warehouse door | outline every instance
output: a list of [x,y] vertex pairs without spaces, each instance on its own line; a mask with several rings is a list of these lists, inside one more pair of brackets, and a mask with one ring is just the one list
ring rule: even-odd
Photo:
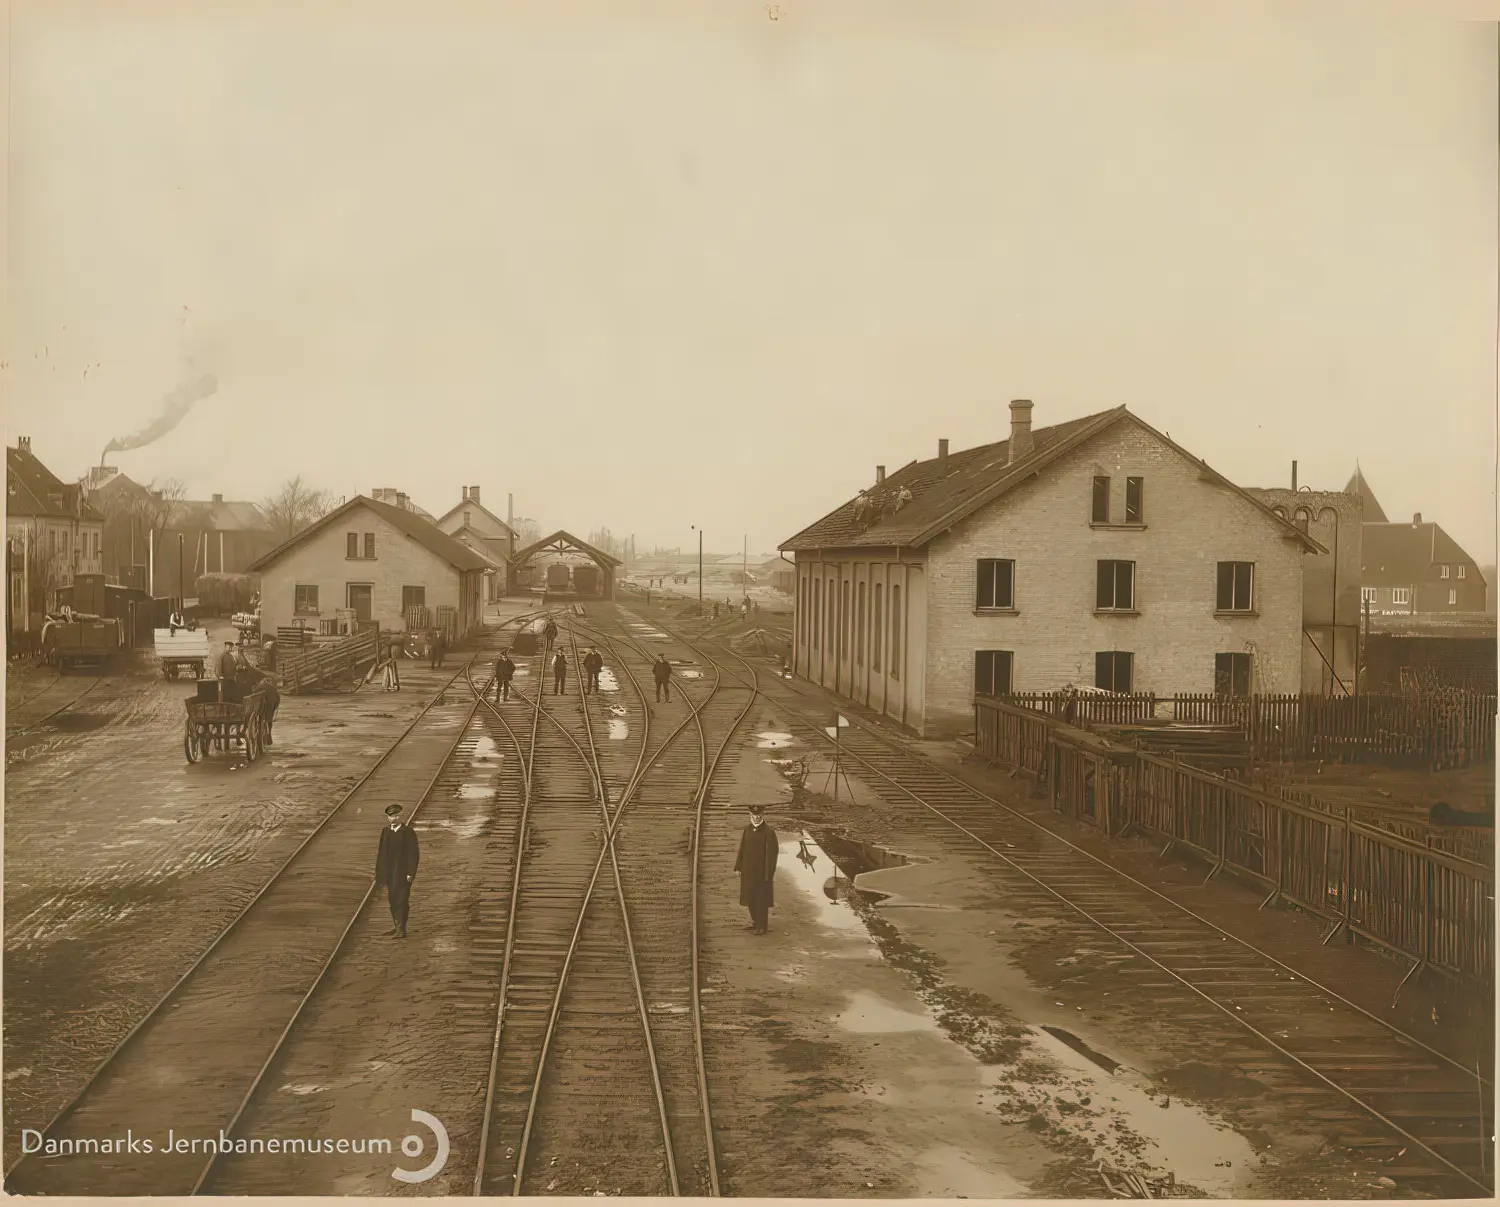
[[372,616],[372,598],[373,588],[371,584],[348,584],[348,607],[354,611],[357,620],[362,622],[369,621]]

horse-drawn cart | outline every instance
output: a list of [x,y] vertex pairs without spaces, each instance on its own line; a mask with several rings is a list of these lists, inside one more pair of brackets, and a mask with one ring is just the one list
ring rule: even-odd
[[187,761],[194,764],[213,750],[225,751],[234,746],[242,746],[248,761],[253,761],[272,743],[267,691],[257,689],[234,701],[190,699],[186,701],[184,748]]

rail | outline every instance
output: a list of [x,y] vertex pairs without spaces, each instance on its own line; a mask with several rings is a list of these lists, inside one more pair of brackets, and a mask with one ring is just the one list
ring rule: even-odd
[[1324,941],[1349,931],[1399,955],[1463,981],[1489,986],[1494,974],[1494,869],[1358,819],[1348,807],[1315,807],[1074,729],[1052,716],[983,697],[975,702],[976,748],[981,757],[1024,770],[1046,781],[1054,810],[1094,823],[1111,836],[1135,829],[1194,850],[1212,862],[1214,873],[1229,868],[1270,890],[1266,903],[1285,899],[1322,916],[1332,925]]

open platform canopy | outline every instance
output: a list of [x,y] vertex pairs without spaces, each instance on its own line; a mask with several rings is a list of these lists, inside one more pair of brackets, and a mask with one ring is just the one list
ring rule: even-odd
[[[622,565],[621,561],[563,530],[559,530],[515,552],[511,560],[512,572],[516,586],[523,590],[541,590],[549,594],[602,598],[613,598],[615,570]],[[544,568],[532,565],[534,559],[543,554],[551,554],[558,558],[581,557],[592,562],[593,566],[573,564],[554,559]]]

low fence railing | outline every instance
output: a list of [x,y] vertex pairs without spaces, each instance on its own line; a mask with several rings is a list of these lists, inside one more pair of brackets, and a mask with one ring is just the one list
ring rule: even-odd
[[1405,834],[1360,818],[1355,810],[1277,795],[1065,725],[1061,719],[997,699],[981,698],[975,702],[977,752],[988,760],[1024,770],[1046,781],[1054,809],[1118,836],[1134,829],[1191,849],[1212,862],[1215,872],[1227,869],[1264,887],[1271,895],[1322,916],[1330,925],[1327,939],[1349,931],[1396,953],[1470,983],[1489,986],[1494,973],[1494,866],[1431,845],[1439,832],[1412,819]]
[[1263,695],[1235,698],[1206,694],[1159,696],[1153,694],[1021,693],[989,698],[1058,718],[1084,729],[1097,724],[1127,724],[1157,721],[1236,727],[1249,737],[1255,762],[1284,762],[1315,758],[1341,762],[1404,761],[1437,770],[1471,766],[1495,757],[1497,695],[1493,693],[1467,692],[1454,689],[1401,694],[1334,697],[1314,695]]
[[378,630],[368,629],[351,636],[303,647],[301,652],[288,654],[279,658],[276,671],[279,690],[292,694],[319,687],[334,679],[351,677],[358,666],[379,660],[381,650],[388,647],[388,638],[383,640]]

